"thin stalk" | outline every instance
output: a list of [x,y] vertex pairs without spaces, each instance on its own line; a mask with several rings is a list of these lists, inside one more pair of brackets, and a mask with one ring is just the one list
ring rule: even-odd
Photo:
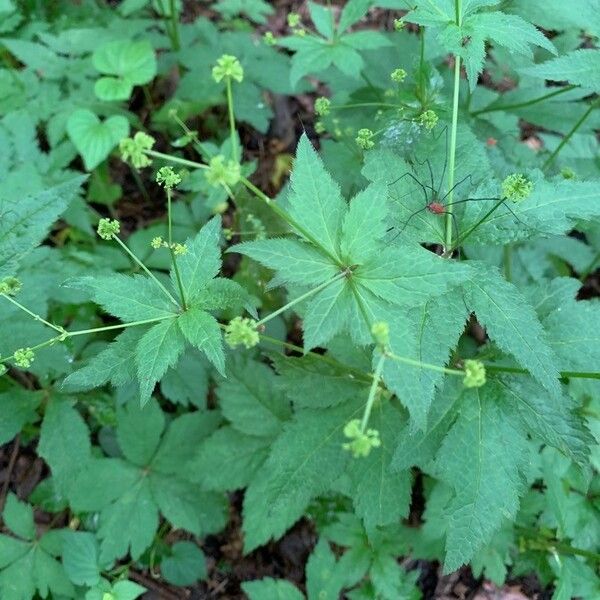
[[149,156],[185,166],[192,168],[205,169],[209,169],[208,165],[174,156],[152,150],[145,150],[145,154]]
[[340,259],[329,251],[298,223],[286,211],[282,209],[269,197],[245,177],[242,177],[240,180],[243,185],[267,205],[282,219],[300,234],[318,248],[340,267],[345,268],[345,266]]
[[500,111],[504,111],[531,106],[548,99],[563,94],[576,88],[578,86],[572,85],[567,85],[547,94],[534,99],[517,103],[498,106],[493,106],[471,112],[469,116],[476,117],[483,114]]
[[179,24],[177,12],[175,4],[176,4],[175,0],[169,0],[170,4],[170,14],[172,34],[172,43],[174,51],[179,51],[181,46],[180,42],[179,29]]
[[114,325],[88,329],[72,331],[73,332],[66,332],[66,337],[73,337],[95,333],[110,331],[155,323],[170,319],[177,318],[178,315],[172,314],[174,315],[167,315],[150,319],[142,320]]
[[503,266],[505,279],[510,282],[512,279],[512,252],[513,248],[511,244],[506,244],[503,248]]
[[379,107],[386,108],[394,108],[398,109],[408,106],[402,103],[400,104],[396,104],[381,102],[366,102],[362,103],[354,103],[336,106],[331,106],[331,110],[339,110],[357,108]]
[[590,104],[587,110],[562,140],[558,146],[550,156],[544,163],[542,167],[542,171],[546,171],[554,161],[558,155],[591,114],[600,104],[600,97]]
[[488,212],[465,232],[458,237],[454,245],[450,250],[445,252],[445,255],[450,255],[457,248],[464,243],[465,239],[466,239],[490,216],[500,207],[505,200],[502,199],[494,205]]
[[293,306],[303,301],[319,292],[335,282],[348,276],[351,272],[348,268],[334,277],[314,288],[278,309],[256,323],[256,327],[263,325],[280,314],[284,312]]
[[[529,375],[529,371],[523,368],[498,365],[483,363],[487,372],[494,373],[492,372],[519,374]],[[590,371],[561,371],[559,374],[562,379],[574,378],[591,379],[600,379],[600,372]]]
[[64,334],[64,329],[49,322],[44,319],[39,315],[31,311],[8,295],[0,292],[0,295],[6,299],[18,308],[23,311],[36,320],[51,328],[59,333]]
[[464,372],[462,370],[452,369],[418,361],[397,355],[386,351],[385,354],[390,359],[412,366],[425,369],[443,373],[455,376],[464,376]]
[[590,551],[574,547],[569,544],[562,542],[553,540],[543,536],[537,530],[521,526],[516,524],[515,528],[518,532],[526,537],[533,542],[541,545],[549,551],[556,550],[562,553],[567,554],[584,557],[595,561],[596,562],[600,562],[600,554]]
[[227,76],[226,81],[227,98],[228,108],[229,124],[232,148],[232,157],[234,162],[239,162],[239,158],[237,155],[237,133],[235,124],[235,120],[233,102],[232,87],[231,78]]
[[180,295],[182,310],[187,310],[185,294],[173,246],[172,235],[172,192],[170,188],[166,189],[167,194],[168,216],[168,243],[173,269],[175,274]]
[[[449,167],[449,187],[448,206],[446,211],[445,244],[446,251],[452,247],[453,229],[453,216],[454,210],[452,205],[454,194],[453,190],[455,177],[458,115],[460,88],[461,64],[461,59],[459,55],[455,55],[453,103],[450,146]],[[455,0],[455,13],[457,26],[460,27],[462,19],[462,0]]]
[[384,365],[386,359],[386,355],[382,354],[379,359],[375,370],[367,401],[361,422],[361,433],[365,433],[376,396]]
[[118,236],[114,235],[113,234],[113,238],[121,247],[132,259],[157,285],[163,292],[175,305],[179,307],[179,303],[177,301],[174,297],[167,289],[156,277],[143,263],[126,245]]

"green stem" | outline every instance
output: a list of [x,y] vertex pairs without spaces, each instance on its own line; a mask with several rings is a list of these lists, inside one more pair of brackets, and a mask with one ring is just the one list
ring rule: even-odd
[[94,328],[74,331],[66,333],[66,337],[72,337],[96,333],[116,330],[156,323],[159,322],[170,319],[177,318],[178,315],[172,314],[174,315],[166,315],[161,317],[157,317],[149,319],[136,321],[132,322]]
[[177,12],[175,4],[176,4],[175,0],[169,0],[170,4],[170,12],[172,35],[172,43],[174,51],[179,51],[180,49],[179,22]]
[[452,369],[418,361],[404,357],[399,356],[390,352],[385,351],[385,355],[390,359],[412,366],[425,369],[443,373],[455,376],[464,376],[464,372],[462,370]]
[[319,292],[335,282],[350,275],[352,270],[347,269],[334,277],[296,298],[267,316],[256,323],[256,327],[263,325],[280,314],[284,312],[293,306],[303,301]]
[[386,359],[386,355],[382,354],[379,359],[375,370],[363,416],[361,422],[361,433],[365,433],[376,396],[384,365]]
[[596,266],[600,260],[600,252],[598,252],[590,263],[580,274],[579,280],[585,281],[590,274],[594,271]]
[[[508,373],[530,375],[529,371],[523,368],[488,364],[484,364],[486,371],[491,372]],[[600,372],[590,371],[561,371],[559,376],[563,379],[573,378],[594,379],[600,379]]]
[[174,156],[152,150],[144,150],[145,154],[149,156],[185,166],[192,168],[205,169],[209,169],[208,165]]
[[591,114],[598,106],[600,103],[600,97],[596,101],[592,102],[586,111],[562,140],[558,146],[550,156],[544,163],[542,167],[542,171],[546,171],[554,161],[558,155]]
[[167,194],[168,216],[168,245],[170,253],[173,270],[175,274],[180,295],[182,309],[186,312],[187,308],[185,294],[173,246],[172,225],[172,192],[170,188],[166,189]]
[[157,285],[163,292],[175,305],[179,307],[179,303],[177,301],[174,297],[167,289],[156,277],[143,263],[126,245],[118,236],[114,235],[113,234],[113,238],[121,247],[131,258]]
[[515,524],[515,529],[530,540],[541,545],[548,550],[556,550],[562,553],[567,554],[584,557],[600,563],[600,554],[590,551],[574,547],[569,544],[563,542],[555,541],[541,535],[537,530]]
[[228,110],[230,132],[232,148],[232,157],[234,162],[239,162],[239,158],[237,155],[237,133],[235,124],[235,120],[233,102],[232,87],[231,78],[227,76],[226,83]]
[[[455,178],[456,157],[458,114],[460,90],[461,62],[461,56],[455,55],[453,102],[451,134],[450,145],[449,168],[449,193],[446,213],[445,242],[445,251],[452,247],[453,229],[453,199],[454,195],[453,190]],[[455,12],[456,24],[460,29],[462,22],[462,0],[455,0]]]
[[346,268],[342,261],[328,250],[319,242],[306,230],[291,217],[286,211],[282,209],[269,197],[253,184],[247,178],[243,177],[240,180],[243,185],[266,204],[274,212],[300,234],[318,248],[340,267]]
[[576,88],[578,86],[572,85],[567,85],[557,90],[534,99],[517,103],[499,106],[492,106],[469,113],[471,117],[476,117],[482,114],[486,114],[491,112],[512,110],[513,109],[522,108],[530,106],[559,95],[563,94]]
[[371,107],[388,108],[394,108],[398,109],[408,106],[404,104],[394,104],[382,102],[365,102],[363,103],[354,103],[336,106],[331,106],[331,110],[339,110],[357,108],[367,108]]
[[504,275],[506,280],[510,282],[512,279],[512,244],[506,244],[503,248],[503,261]]
[[0,295],[6,299],[18,308],[23,311],[36,320],[62,334],[64,333],[64,329],[49,322],[44,319],[39,315],[31,311],[8,295],[0,292]]
[[445,254],[450,256],[454,250],[463,244],[466,239],[490,216],[504,203],[504,199],[502,199],[494,205],[488,212],[465,232],[458,237],[454,245],[449,251],[447,250]]

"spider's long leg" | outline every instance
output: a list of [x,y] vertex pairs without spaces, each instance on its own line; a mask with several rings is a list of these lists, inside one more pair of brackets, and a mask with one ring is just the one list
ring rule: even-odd
[[430,204],[425,185],[413,174],[409,172],[407,172],[394,181],[389,183],[388,186],[393,185],[398,182],[405,177],[410,177],[421,189],[424,195],[426,205]]
[[419,214],[424,211],[427,210],[427,206],[424,207],[412,213],[405,222],[394,238],[392,238],[392,242],[396,240],[398,236],[402,234],[405,230],[412,219]]
[[[469,174],[461,180],[454,185],[440,200],[440,203],[444,204],[444,201],[455,189],[461,185],[468,179],[471,181],[471,185],[473,185],[472,181],[472,177],[471,174]],[[452,206],[454,203],[453,201]]]

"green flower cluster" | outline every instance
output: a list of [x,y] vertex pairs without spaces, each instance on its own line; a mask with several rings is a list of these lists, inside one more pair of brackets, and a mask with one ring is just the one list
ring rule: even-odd
[[212,78],[218,83],[225,79],[234,80],[240,83],[243,81],[244,75],[244,69],[236,56],[225,54],[218,59],[216,64],[212,70]]
[[181,176],[174,171],[171,167],[165,166],[160,168],[156,175],[156,182],[165,188],[170,190],[177,186],[182,180]]
[[324,97],[319,97],[315,102],[315,113],[320,116],[327,116],[330,112],[331,106],[331,102],[328,98]]
[[35,352],[30,348],[23,348],[15,351],[13,357],[14,355],[14,361],[16,365],[21,368],[26,369],[30,367],[35,358]]
[[401,83],[405,80],[407,76],[407,72],[403,69],[402,68],[398,68],[393,71],[390,76],[392,81],[396,82],[397,83]]
[[343,448],[351,452],[355,458],[364,457],[368,456],[373,448],[381,447],[381,442],[378,431],[374,429],[368,429],[363,432],[361,428],[361,423],[359,419],[353,419],[346,424],[343,431],[345,437],[352,440],[343,444]]
[[386,348],[389,344],[389,326],[387,322],[380,321],[373,323],[371,329],[371,333],[377,345],[382,348]]
[[225,342],[232,348],[242,345],[248,349],[254,347],[259,343],[260,337],[256,327],[256,321],[250,318],[236,317],[228,323],[225,329]]
[[534,187],[533,183],[526,178],[523,174],[512,174],[505,178],[502,184],[502,197],[513,202],[519,202],[530,196],[533,191]]
[[97,232],[100,238],[108,241],[112,239],[112,237],[120,232],[120,225],[119,221],[106,218],[101,218],[97,228]]
[[374,134],[370,129],[364,128],[358,131],[358,134],[355,140],[358,146],[363,149],[366,150],[372,149],[375,145],[373,140]]
[[215,187],[220,185],[233,186],[237,184],[241,177],[240,164],[232,160],[226,161],[224,155],[219,155],[214,157],[210,160],[208,169],[205,172],[205,176],[208,182]]
[[121,141],[119,146],[121,154],[123,160],[132,164],[137,170],[151,165],[152,161],[145,152],[152,149],[155,139],[151,136],[143,132],[137,132],[133,138],[126,138]]
[[8,277],[0,281],[0,294],[4,294],[8,296],[14,296],[21,290],[22,284],[17,278],[13,277]]
[[420,124],[425,127],[429,131],[435,128],[435,127],[439,121],[438,115],[432,110],[427,110],[419,115],[418,119],[417,119]]
[[465,374],[463,380],[464,386],[468,388],[475,388],[482,387],[486,382],[486,372],[484,364],[477,360],[468,359],[464,361],[464,370]]

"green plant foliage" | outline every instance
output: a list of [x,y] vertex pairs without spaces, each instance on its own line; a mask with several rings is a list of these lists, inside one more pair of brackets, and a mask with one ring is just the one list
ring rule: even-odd
[[464,594],[474,598],[526,579],[553,599],[599,599],[600,391],[600,241],[599,80],[600,0],[414,0],[313,1],[286,15],[284,4],[257,0],[214,0],[201,9],[179,0],[127,0],[122,3],[0,0],[0,442],[3,446],[0,551],[0,600],[135,600],[148,591],[186,597],[206,593],[257,600],[419,600],[443,573],[473,585]]

